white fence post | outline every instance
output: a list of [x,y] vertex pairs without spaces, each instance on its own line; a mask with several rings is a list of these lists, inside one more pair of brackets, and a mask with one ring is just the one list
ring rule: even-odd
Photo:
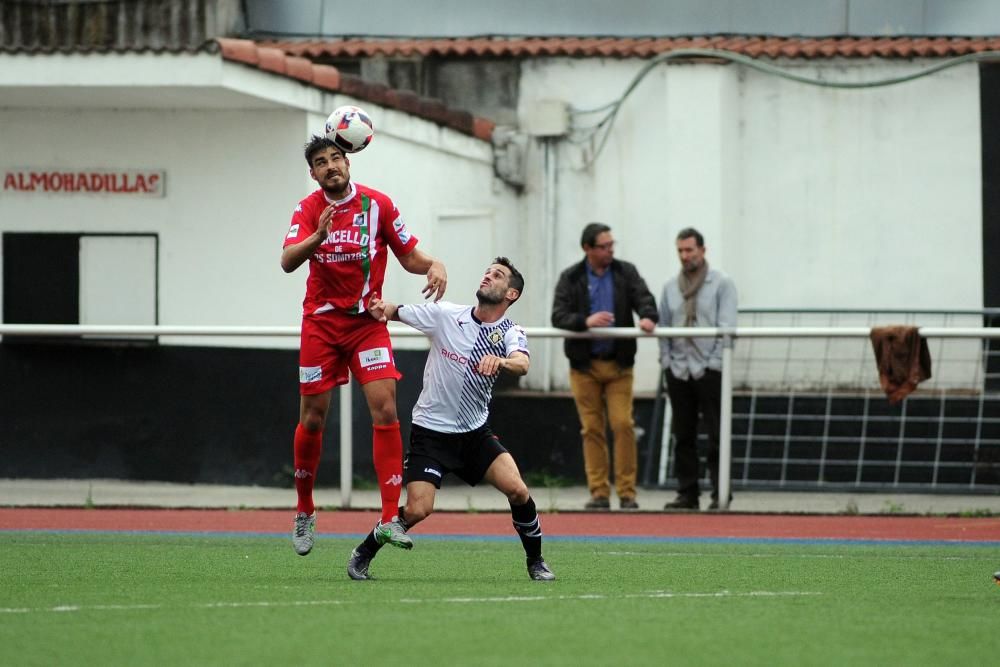
[[341,508],[350,508],[353,479],[352,442],[352,384],[350,380],[345,384],[340,386],[338,391],[340,427],[340,486]]
[[719,496],[718,501],[720,510],[728,510],[730,501],[731,477],[732,427],[732,373],[733,339],[731,335],[725,333],[723,342],[721,391],[719,451]]

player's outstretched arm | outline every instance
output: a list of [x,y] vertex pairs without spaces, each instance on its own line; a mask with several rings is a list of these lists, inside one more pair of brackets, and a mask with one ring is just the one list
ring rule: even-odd
[[487,355],[482,358],[477,366],[477,370],[480,374],[490,376],[498,374],[502,370],[506,371],[516,376],[524,376],[528,371],[530,363],[530,358],[522,352],[514,352],[509,357],[503,358],[492,355]]
[[391,320],[398,319],[396,315],[398,311],[398,306],[390,302],[383,301],[376,296],[369,303],[368,311],[371,316],[378,321],[383,322],[387,322]]
[[427,276],[427,283],[421,291],[425,298],[434,297],[434,302],[439,301],[444,295],[447,284],[447,273],[444,264],[438,260],[423,252],[415,247],[411,252],[399,258],[400,263],[407,272]]

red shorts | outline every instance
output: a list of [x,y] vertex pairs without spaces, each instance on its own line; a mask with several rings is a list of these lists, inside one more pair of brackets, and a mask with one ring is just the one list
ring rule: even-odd
[[395,367],[390,338],[386,325],[373,319],[366,313],[354,315],[332,311],[321,314],[305,316],[302,321],[300,351],[300,395],[320,394],[349,381],[348,368],[361,385],[380,379],[390,378],[398,381],[402,376]]

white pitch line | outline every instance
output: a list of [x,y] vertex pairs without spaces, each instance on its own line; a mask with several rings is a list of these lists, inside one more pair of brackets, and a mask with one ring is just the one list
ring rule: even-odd
[[[0,608],[0,613],[64,612],[101,611],[132,611],[165,609],[172,608],[167,605],[155,604],[137,604],[135,605],[60,605],[52,607],[26,608]],[[214,609],[229,608],[322,606],[352,604],[352,601],[338,600],[314,600],[310,601],[275,601],[239,602],[216,602],[179,606],[174,608]]]
[[21,607],[23,608],[0,608],[0,613],[5,613],[62,612],[95,611],[127,611],[157,609],[163,608],[163,605],[149,604],[139,604],[135,605],[59,605],[51,607],[33,608]]
[[822,595],[822,592],[804,591],[754,591],[742,593],[734,593],[729,591],[709,592],[689,592],[652,591],[640,593],[616,595],[596,594],[523,596],[487,597],[478,598],[472,597],[429,599],[419,599],[405,598],[400,600],[401,603],[427,603],[432,602],[455,603],[529,602],[549,601],[558,600],[599,600],[644,598],[648,599],[669,598],[767,597],[800,596],[811,596]]
[[[729,591],[707,592],[686,592],[651,591],[647,592],[617,595],[594,594],[518,596],[463,597],[455,598],[402,598],[397,602],[411,604],[442,603],[481,603],[532,602],[582,600],[690,598],[784,597],[793,596],[815,596],[823,593],[806,591],[755,591],[735,593]],[[217,609],[266,608],[349,605],[356,602],[348,600],[307,600],[294,601],[214,602],[172,607],[168,605],[150,604],[120,605],[116,604],[98,605],[59,605],[51,607],[0,607],[0,614],[88,612],[97,611],[128,611],[182,609]]]
[[811,559],[847,559],[858,560],[862,559],[883,560],[887,559],[904,560],[925,560],[929,559],[955,561],[977,560],[977,556],[947,556],[925,555],[886,555],[840,554],[798,554],[764,553],[739,554],[715,552],[649,552],[627,551],[609,551],[607,552],[596,552],[600,555],[646,557],[704,557],[727,558],[735,556],[757,558],[788,558]]
[[256,602],[219,602],[197,605],[198,608],[233,608],[256,607],[287,607],[310,606],[325,606],[346,604],[350,604],[353,602],[342,600],[314,600],[312,601],[293,601],[271,602],[266,601]]

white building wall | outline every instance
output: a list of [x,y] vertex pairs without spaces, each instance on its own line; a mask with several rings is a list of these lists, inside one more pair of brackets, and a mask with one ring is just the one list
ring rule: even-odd
[[[510,314],[527,326],[547,326],[552,292],[560,270],[583,257],[577,240],[584,224],[604,220],[615,229],[618,256],[636,263],[655,295],[678,267],[672,241],[680,227],[695,225],[706,235],[709,261],[735,278],[743,307],[808,308],[980,308],[982,303],[980,133],[978,68],[971,63],[898,86],[848,91],[808,86],[732,65],[690,63],[655,67],[624,101],[604,149],[591,165],[594,143],[548,140],[549,173],[542,142],[530,142],[522,195],[494,178],[490,145],[402,113],[361,102],[376,120],[377,136],[371,147],[351,159],[354,179],[390,194],[427,250],[446,261],[450,274],[449,300],[470,301],[477,277],[494,254],[508,254],[527,276],[526,293]],[[296,325],[306,269],[285,276],[278,265],[281,243],[294,204],[314,188],[300,150],[309,133],[320,128],[328,110],[354,100],[202,55],[167,68],[150,56],[108,57],[97,70],[90,56],[11,57],[0,79],[6,87],[0,115],[0,159],[5,167],[165,169],[166,198],[140,199],[94,195],[0,194],[0,231],[138,232],[159,234],[159,321],[164,324]],[[547,59],[524,62],[520,90],[522,116],[539,100],[562,99],[578,109],[599,107],[618,98],[645,61]],[[831,80],[868,80],[915,72],[929,64],[869,60],[788,64],[798,72]],[[533,367],[525,386],[566,388],[566,366],[559,341],[532,341]],[[397,301],[418,300],[422,280],[392,265],[384,294]],[[640,340],[637,390],[653,390],[658,370],[656,341]],[[297,340],[212,339],[213,344],[296,346]],[[139,84],[160,86],[167,95],[147,95]],[[573,118],[579,128],[601,117],[593,114]]]
[[[286,275],[279,266],[282,244],[295,204],[314,189],[302,151],[309,134],[321,130],[328,109],[357,100],[327,95],[320,110],[134,109],[0,109],[3,166],[75,171],[86,169],[158,169],[166,172],[165,198],[4,191],[0,196],[0,232],[155,233],[159,239],[159,323],[181,325],[298,326],[308,267]],[[472,302],[480,274],[497,251],[516,255],[516,238],[501,227],[516,218],[517,202],[512,190],[494,181],[489,144],[413,117],[365,104],[375,119],[378,134],[370,148],[351,157],[354,180],[389,193],[425,249],[450,264],[450,299]],[[395,301],[420,301],[424,281],[391,262],[384,295]],[[163,343],[280,347],[298,347],[298,338],[168,338]],[[475,244],[455,245],[444,230],[468,221],[483,238]]]
[[[587,221],[604,221],[612,227],[617,240],[616,256],[636,263],[658,299],[663,283],[678,270],[672,239],[680,228],[693,225],[705,234],[709,262],[734,276],[742,307],[807,308],[982,308],[980,129],[978,67],[971,63],[900,85],[853,90],[813,87],[737,66],[699,63],[655,67],[623,103],[604,151],[590,167],[591,145],[560,142],[555,242],[556,273],[582,257],[578,235]],[[562,99],[578,109],[595,108],[619,98],[643,61],[550,59],[525,63],[522,71],[521,114],[527,114],[536,100]],[[873,80],[914,73],[929,64],[873,61],[795,64],[796,73],[829,80]],[[637,390],[653,390],[657,378],[657,345],[641,340],[637,369]],[[566,364],[558,345],[548,359],[554,387],[567,387]],[[578,116],[575,122],[583,126],[601,115]],[[528,159],[540,161],[537,149]]]
[[[743,186],[739,199],[743,206],[739,252],[731,254],[728,266],[739,277],[744,304],[751,306],[958,309],[982,307],[982,226],[978,65],[971,63],[903,84],[876,89],[838,90],[810,87],[751,71],[741,80],[743,159],[738,162]],[[866,61],[844,73],[853,81],[904,75],[926,65]],[[812,77],[825,75],[817,66],[796,70]]]

